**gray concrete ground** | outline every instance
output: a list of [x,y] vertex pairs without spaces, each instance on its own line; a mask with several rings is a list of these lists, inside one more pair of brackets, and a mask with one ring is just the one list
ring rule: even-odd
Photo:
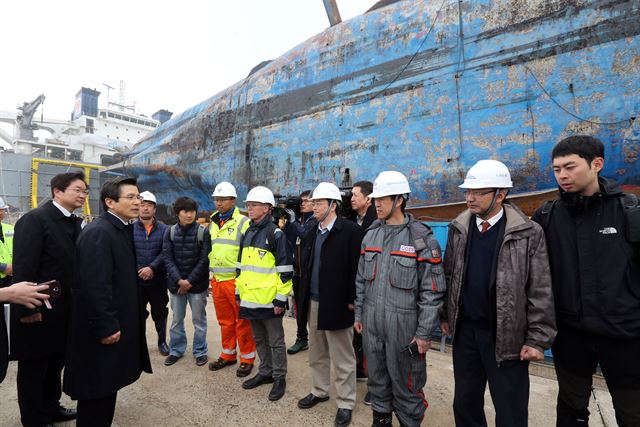
[[[266,385],[253,390],[242,390],[241,385],[242,379],[236,377],[234,366],[215,372],[208,371],[207,366],[197,367],[191,354],[187,354],[170,368],[163,365],[164,358],[157,352],[155,331],[150,318],[147,324],[147,335],[154,374],[144,374],[139,381],[119,392],[115,417],[114,426],[160,426],[332,426],[337,408],[333,399],[307,410],[297,409],[296,402],[310,392],[310,375],[308,371],[307,351],[288,357],[289,369],[286,394],[279,402],[271,402],[266,398],[271,386]],[[430,404],[422,425],[448,427],[454,425],[452,412],[453,386],[452,364],[450,354],[431,350],[427,358],[428,378],[425,394]],[[529,426],[534,427],[555,426],[555,405],[557,385],[554,380],[531,375],[531,391],[529,409]],[[16,365],[12,362],[5,380],[0,386],[0,426],[20,426],[15,386]],[[591,427],[616,426],[610,395],[606,389],[597,389],[591,401]],[[207,306],[209,358],[215,361],[220,351],[220,333],[213,306],[210,299]],[[358,403],[353,414],[353,426],[371,426],[371,409],[360,402],[366,391],[366,383],[358,382]],[[286,317],[284,322],[288,346],[294,343],[296,325],[294,319]],[[489,424],[494,425],[494,410],[487,391],[485,408]],[[193,331],[188,310],[186,325],[190,344]],[[75,403],[64,395],[62,404],[73,407]],[[60,423],[59,426],[72,426],[74,423]]]

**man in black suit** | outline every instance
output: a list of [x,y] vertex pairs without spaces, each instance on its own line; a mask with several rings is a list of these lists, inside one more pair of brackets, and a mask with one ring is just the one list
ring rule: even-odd
[[369,196],[373,190],[373,183],[369,181],[358,181],[352,186],[351,207],[355,213],[355,217],[351,218],[360,225],[365,232],[371,224],[377,219],[376,211]]
[[22,424],[26,427],[41,427],[55,422],[75,419],[76,410],[63,408],[60,404],[61,390],[61,373],[63,369],[71,302],[71,284],[73,280],[75,260],[75,241],[81,229],[80,220],[72,212],[84,205],[88,191],[84,174],[80,172],[70,172],[57,175],[51,180],[51,192],[53,200],[27,213],[16,223],[14,239],[13,283],[25,281],[37,283],[56,280],[60,282],[62,290],[60,297],[51,300],[51,310],[42,306],[30,309],[20,305],[13,305],[11,311],[11,359],[18,360],[17,383],[18,399]]
[[151,369],[145,334],[145,316],[144,309],[139,302],[137,279],[138,274],[131,221],[138,217],[141,198],[134,178],[121,177],[106,182],[101,189],[100,199],[104,210],[101,216],[85,227],[77,241],[76,253],[77,263],[77,278],[73,287],[72,324],[70,329],[64,381],[64,391],[78,401],[77,427],[108,427],[112,424],[118,390],[136,381],[143,371],[151,374]]

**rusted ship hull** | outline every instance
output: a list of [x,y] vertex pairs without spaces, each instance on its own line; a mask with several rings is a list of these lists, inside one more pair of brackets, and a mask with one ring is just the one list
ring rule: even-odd
[[330,28],[260,68],[241,81],[169,121],[137,145],[119,170],[138,176],[142,188],[157,192],[159,203],[168,206],[179,194],[194,197],[204,210],[212,209],[211,190],[219,181],[228,180],[237,185],[241,199],[253,185],[266,185],[279,194],[295,194],[326,179],[338,183],[373,178],[382,170],[395,169],[407,174],[413,189],[413,206],[447,205],[463,200],[458,187],[467,169],[480,158],[494,158],[504,161],[511,169],[515,186],[513,195],[549,190],[555,187],[550,161],[552,146],[564,136],[580,132],[598,136],[606,145],[606,162],[603,174],[633,189],[640,183],[640,125],[635,118],[640,108],[640,2],[634,1],[530,0],[432,1],[398,1]]

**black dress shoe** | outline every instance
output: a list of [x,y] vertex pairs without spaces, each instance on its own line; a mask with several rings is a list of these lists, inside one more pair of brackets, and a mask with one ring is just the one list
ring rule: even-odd
[[268,397],[269,401],[276,401],[280,399],[284,396],[286,387],[286,380],[283,378],[274,379],[274,383]]
[[244,381],[242,384],[242,389],[252,389],[265,384],[270,384],[274,382],[274,379],[270,376],[263,376],[257,373],[257,375],[248,380]]
[[52,413],[52,422],[60,422],[69,421],[77,418],[77,409],[68,409],[60,406]]
[[311,393],[297,402],[299,403],[297,404],[298,408],[303,409],[308,409],[313,407],[319,403],[327,401],[329,398],[329,396],[322,397],[318,397]]
[[351,422],[352,416],[352,410],[343,408],[339,408],[336,414],[335,421],[335,426],[338,427],[344,427],[348,426]]

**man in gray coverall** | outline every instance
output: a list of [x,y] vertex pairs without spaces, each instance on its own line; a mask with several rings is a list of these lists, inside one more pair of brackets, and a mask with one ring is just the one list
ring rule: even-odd
[[381,173],[374,182],[373,193],[369,196],[374,199],[378,220],[371,225],[362,243],[361,254],[356,281],[356,300],[354,329],[363,335],[364,350],[369,374],[368,387],[372,397],[373,426],[386,426],[391,424],[393,410],[402,426],[420,426],[427,404],[422,388],[426,383],[426,365],[425,354],[429,349],[432,333],[439,327],[439,311],[442,306],[446,287],[443,273],[440,247],[431,230],[404,212],[410,189],[405,176],[395,170]]

